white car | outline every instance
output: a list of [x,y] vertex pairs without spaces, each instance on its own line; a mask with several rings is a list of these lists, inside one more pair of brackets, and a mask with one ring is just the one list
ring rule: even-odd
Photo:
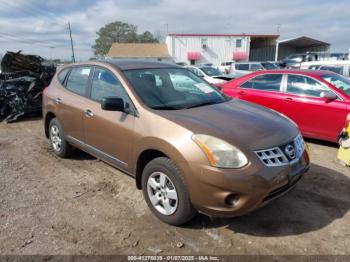
[[277,70],[279,67],[275,64],[277,63],[265,62],[235,62],[237,63],[232,63],[229,73],[230,74],[234,74],[242,76],[256,71],[263,70]]
[[205,66],[197,66],[199,67],[191,66],[186,66],[187,69],[193,72],[193,73],[207,81],[208,83],[213,84],[221,84],[226,82],[232,79],[232,78],[222,74],[217,68],[211,66],[207,66],[203,65]]
[[321,70],[325,70],[334,72],[341,75],[348,77],[350,77],[350,60],[329,60],[324,61],[320,61],[304,62],[301,65],[301,69]]

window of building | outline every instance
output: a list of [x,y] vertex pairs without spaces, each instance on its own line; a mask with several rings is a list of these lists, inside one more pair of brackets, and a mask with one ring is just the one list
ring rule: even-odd
[[236,39],[236,48],[241,48],[242,46],[242,39]]
[[202,38],[201,41],[202,48],[205,49],[208,47],[208,39],[206,38]]

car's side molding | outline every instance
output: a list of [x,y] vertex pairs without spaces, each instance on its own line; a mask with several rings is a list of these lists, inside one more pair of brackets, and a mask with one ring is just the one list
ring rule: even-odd
[[104,152],[96,148],[77,139],[71,136],[67,136],[66,139],[71,143],[99,158],[123,170],[127,170],[128,166],[128,164]]

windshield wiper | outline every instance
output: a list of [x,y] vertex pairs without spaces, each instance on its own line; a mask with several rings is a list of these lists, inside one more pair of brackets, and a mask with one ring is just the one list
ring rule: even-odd
[[185,108],[185,109],[189,109],[203,106],[212,105],[217,103],[207,102],[203,102],[201,103],[195,104]]
[[157,105],[159,106],[154,106],[150,107],[153,109],[160,110],[178,110],[178,108],[171,106],[161,105]]

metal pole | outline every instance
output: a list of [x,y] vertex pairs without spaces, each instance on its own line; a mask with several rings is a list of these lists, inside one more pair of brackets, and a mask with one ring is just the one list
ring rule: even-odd
[[279,57],[278,58],[279,52],[279,41],[276,41],[276,45],[275,56],[275,62],[277,62]]
[[70,23],[71,22],[68,22],[68,26],[70,38],[71,45],[72,55],[72,61],[75,62],[75,58],[74,47],[73,43],[72,34]]

